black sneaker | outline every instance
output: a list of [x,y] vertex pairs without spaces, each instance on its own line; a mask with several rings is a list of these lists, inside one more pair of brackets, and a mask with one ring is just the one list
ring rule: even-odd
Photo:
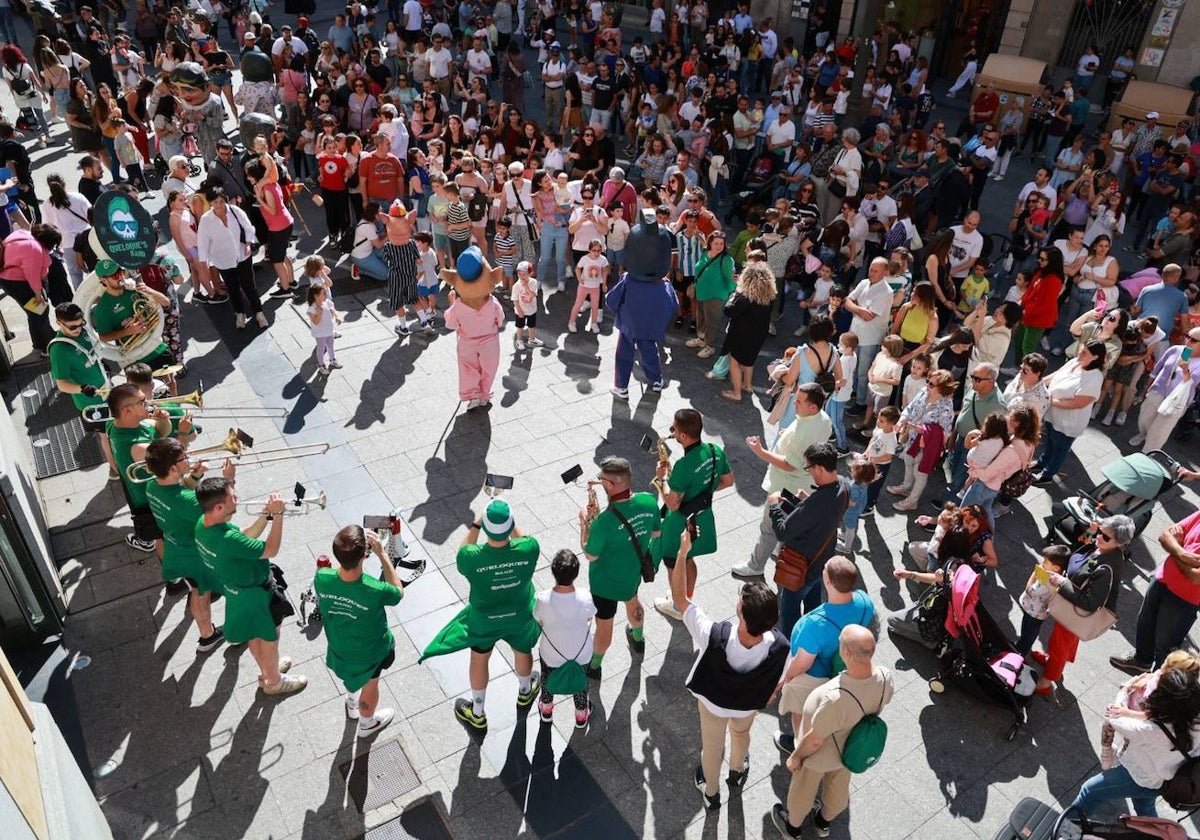
[[181,579],[166,581],[164,586],[164,590],[167,594],[172,596],[187,595],[190,589],[187,583]]
[[633,635],[633,627],[629,625],[626,625],[626,637],[631,648],[636,654],[644,654],[645,650],[645,643],[644,638],[640,640],[635,639]]
[[1035,477],[1033,484],[1035,486],[1046,486],[1054,482],[1054,476],[1043,473]]
[[831,824],[827,822],[821,817],[820,813],[822,805],[819,799],[814,804],[812,811],[812,824],[815,835],[819,838],[825,838],[829,837],[830,833]]
[[273,298],[291,298],[295,296],[294,290],[290,288],[284,288],[280,286],[277,286],[268,292],[268,297]]
[[783,838],[799,838],[802,836],[800,828],[793,828],[789,825],[788,818],[788,813],[786,807],[780,803],[776,803],[773,807],[771,813],[772,822]]
[[127,545],[137,550],[148,553],[155,551],[155,542],[140,540],[131,534],[126,536],[125,541]]
[[794,735],[780,731],[776,731],[773,740],[775,744],[782,753],[789,756],[794,752],[795,746]]
[[710,796],[705,793],[706,783],[702,767],[697,766],[695,772],[695,786],[701,793],[704,806],[707,811],[714,811],[719,810],[721,804],[719,792],[717,795]]
[[865,414],[866,408],[865,406],[860,406],[856,404],[846,408],[844,412],[847,415],[856,416]]
[[487,722],[486,713],[481,715],[476,715],[473,710],[473,703],[470,699],[462,698],[458,698],[455,702],[454,712],[456,718],[468,726],[478,731],[486,731],[488,727]]
[[1149,666],[1141,664],[1132,655],[1127,657],[1110,657],[1109,660],[1111,666],[1128,674],[1135,676],[1146,673],[1150,670]]
[[197,653],[206,653],[213,650],[225,641],[222,628],[214,628],[214,632],[210,636],[201,638],[198,643],[197,648]]
[[937,498],[929,500],[929,506],[940,513],[944,507],[944,502],[941,498]]
[[198,304],[209,304],[213,302],[213,298],[200,291],[193,293],[192,302]]
[[589,681],[601,681],[602,677],[602,668],[593,666],[589,664],[589,665],[585,667],[585,672]]
[[685,323],[684,319],[681,317],[676,317],[674,321],[674,326],[677,328],[683,328]]
[[535,673],[531,675],[531,683],[528,691],[519,691],[517,698],[517,708],[521,711],[527,711],[533,704],[540,690],[540,684],[539,675]]
[[735,771],[731,769],[727,778],[727,785],[732,788],[740,790],[744,788],[748,777],[749,767],[749,756],[747,756],[744,768],[740,771]]
[[223,304],[229,302],[229,296],[226,294],[218,294],[210,298],[205,302],[215,304]]

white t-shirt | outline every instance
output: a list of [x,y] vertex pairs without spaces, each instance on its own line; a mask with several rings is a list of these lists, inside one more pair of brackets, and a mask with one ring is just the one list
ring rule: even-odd
[[281,55],[285,46],[291,46],[293,50],[293,55],[305,55],[308,51],[308,46],[302,39],[293,36],[289,40],[285,40],[282,36],[275,40],[272,46],[271,55],[276,56]]
[[918,377],[910,375],[905,379],[902,391],[902,407],[908,405],[912,400],[926,385],[926,377]]
[[666,16],[664,9],[660,7],[652,10],[650,15],[649,26],[649,32],[656,34],[663,34]]
[[[334,333],[334,316],[335,308],[332,300],[328,296],[328,292],[325,301],[321,304],[312,304],[308,308],[309,323],[313,338],[325,338],[332,337]],[[312,318],[319,311],[324,311],[319,323],[313,323]]]
[[954,235],[953,241],[950,253],[950,262],[951,266],[961,264],[965,262],[965,266],[952,274],[955,279],[961,279],[966,277],[974,260],[981,255],[984,242],[982,234],[977,229],[968,234],[963,230],[962,225],[955,225],[950,228]]
[[584,251],[588,249],[591,240],[598,239],[604,243],[606,237],[608,216],[607,212],[598,206],[593,205],[590,218],[582,207],[576,208],[573,212],[570,220],[572,224],[583,219],[582,223],[572,235],[572,242],[571,247],[575,250]]
[[580,283],[587,288],[599,288],[604,280],[604,270],[609,264],[607,259],[602,255],[594,258],[590,253],[578,261],[577,266],[580,273]]
[[532,215],[535,211],[533,209],[530,184],[528,180],[522,179],[519,194],[517,191],[513,181],[509,181],[504,184],[504,194],[506,198],[507,211],[512,220],[514,228],[528,228],[526,212]]
[[835,391],[832,399],[837,402],[848,402],[852,396],[857,366],[857,356],[853,353],[840,355],[841,372],[844,380],[842,387]]
[[577,588],[572,592],[565,593],[548,590],[538,593],[533,610],[534,619],[542,625],[543,632],[538,652],[548,668],[563,666],[569,656],[584,666],[590,662],[593,651],[591,620],[596,614],[597,610],[590,594],[587,590]]
[[[747,649],[742,645],[736,625],[729,636],[725,651],[726,659],[732,670],[739,673],[748,673],[763,663],[769,654],[772,638],[770,634],[765,634],[759,643],[752,648]],[[683,622],[692,637],[693,643],[699,653],[685,682],[690,680],[696,666],[708,645],[711,630],[715,622],[693,603],[689,605],[683,616]],[[756,711],[731,710],[714,704],[702,697],[697,697],[713,715],[726,718],[741,718],[755,715]]]
[[452,57],[449,50],[443,48],[436,50],[430,49],[426,54],[429,67],[429,72],[430,78],[437,80],[448,76],[452,61]]
[[[902,372],[902,365],[896,360],[881,352],[874,360],[871,366],[871,371],[876,379],[882,379],[886,378],[899,379]],[[892,393],[894,386],[884,382],[874,382],[868,381],[868,391],[877,396],[887,396]]]
[[[785,119],[781,117],[774,122],[767,130],[767,139],[769,143],[776,144],[783,142],[792,143],[795,139],[796,130],[794,121],[789,117]],[[787,154],[790,150],[786,145],[782,150]]]
[[[1103,384],[1104,374],[1102,369],[1086,371],[1081,369],[1076,359],[1072,359],[1054,374],[1048,387],[1051,399],[1067,399],[1077,396],[1090,396],[1095,399],[1099,398]],[[1051,405],[1045,419],[1059,432],[1073,438],[1082,434],[1088,426],[1091,415],[1091,404],[1075,409],[1065,409]]]
[[359,222],[355,229],[354,236],[354,246],[351,252],[351,257],[361,259],[370,255],[373,251],[372,241],[378,238],[379,233],[373,222],[363,220]]
[[882,458],[890,458],[894,457],[898,444],[898,439],[895,430],[885,432],[878,425],[873,431],[864,453],[865,457],[873,461]]
[[[1062,239],[1054,241],[1053,246],[1059,250],[1062,254],[1064,267],[1068,266],[1076,261],[1082,256],[1087,256],[1087,248],[1081,245],[1078,249],[1071,248],[1068,240]],[[1085,281],[1081,275],[1075,279],[1077,287],[1081,289],[1091,289],[1095,288],[1095,284],[1094,280],[1090,280]]]
[[431,247],[423,252],[418,245],[418,263],[421,274],[418,280],[419,285],[427,287],[440,286],[437,252]]
[[878,347],[890,328],[889,316],[891,310],[892,292],[890,286],[882,280],[872,284],[868,278],[862,280],[848,297],[859,306],[875,313],[876,317],[869,321],[864,320],[856,315],[852,318],[851,329],[859,338],[861,347]]
[[1022,208],[1023,208],[1029,195],[1036,192],[1046,196],[1049,200],[1048,209],[1052,212],[1056,209],[1057,203],[1057,192],[1055,188],[1048,183],[1045,187],[1038,187],[1034,181],[1030,181],[1023,187],[1018,196],[1018,201]]
[[419,0],[406,0],[403,7],[404,24],[404,28],[409,31],[417,31],[422,29],[422,10]]
[[478,77],[482,78],[486,81],[492,68],[492,63],[489,55],[485,50],[473,48],[467,52],[467,63],[470,73],[470,77]]

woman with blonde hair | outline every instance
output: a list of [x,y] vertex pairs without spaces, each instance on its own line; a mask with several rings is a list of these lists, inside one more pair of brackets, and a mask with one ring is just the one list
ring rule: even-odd
[[721,354],[729,356],[731,389],[722,392],[722,396],[733,401],[740,402],[744,393],[752,396],[754,364],[769,333],[771,314],[776,296],[776,277],[765,260],[749,259],[738,279],[735,290],[723,308],[729,322]]

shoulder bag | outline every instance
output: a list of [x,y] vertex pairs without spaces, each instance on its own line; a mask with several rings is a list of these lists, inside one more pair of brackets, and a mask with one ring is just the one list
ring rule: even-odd
[[[515,186],[509,186],[514,196],[518,207],[526,221],[530,243],[536,244],[540,241],[540,236],[535,217],[531,210],[525,207],[520,195],[520,191]],[[507,183],[511,185],[511,181]]]
[[[1083,641],[1090,641],[1100,636],[1117,622],[1117,616],[1105,606],[1101,606],[1093,612],[1088,613],[1056,593],[1049,601],[1049,614],[1060,624]],[[1115,577],[1110,566],[1110,590],[1116,584]]]
[[[847,186],[845,182],[838,180],[838,177],[830,173],[827,189],[831,194],[840,199],[845,198],[847,194]],[[844,148],[839,153],[832,166],[837,166],[845,154]]]

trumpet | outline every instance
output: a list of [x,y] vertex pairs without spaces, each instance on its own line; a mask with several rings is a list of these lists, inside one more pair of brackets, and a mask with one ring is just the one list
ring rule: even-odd
[[[188,407],[193,414],[213,418],[250,419],[285,418],[289,411],[282,407],[252,407],[204,406],[203,386],[190,393],[183,395],[147,400],[146,407],[152,410],[162,407]],[[87,406],[81,411],[84,423],[105,423],[113,418],[107,405]],[[165,368],[155,372],[167,371],[171,368]],[[102,395],[106,395],[109,389],[105,389]]]
[[[152,376],[154,379],[163,380],[173,377],[177,374],[182,371],[184,366],[180,364],[173,364],[152,371]],[[101,398],[106,398],[111,391],[113,386],[105,386],[97,389],[96,395]],[[156,383],[156,391],[162,383]]]
[[[293,498],[286,502],[286,507],[280,515],[286,516],[293,515],[299,515],[310,512],[314,509],[325,509],[328,501],[327,495],[323,490],[316,499],[305,499],[306,491],[302,484],[298,483],[293,487]],[[258,516],[267,515],[266,506],[269,501],[268,497],[254,500],[240,502],[238,506],[248,513]]]
[[[189,457],[201,456],[223,452],[230,454],[233,462],[240,467],[257,466],[265,464],[323,454],[331,448],[331,444],[325,443],[304,444],[267,449],[252,453],[242,451],[244,447],[252,446],[252,439],[239,430],[230,428],[228,436],[221,444],[188,452]],[[131,483],[148,483],[156,479],[143,460],[132,463],[125,471],[126,477]]]

